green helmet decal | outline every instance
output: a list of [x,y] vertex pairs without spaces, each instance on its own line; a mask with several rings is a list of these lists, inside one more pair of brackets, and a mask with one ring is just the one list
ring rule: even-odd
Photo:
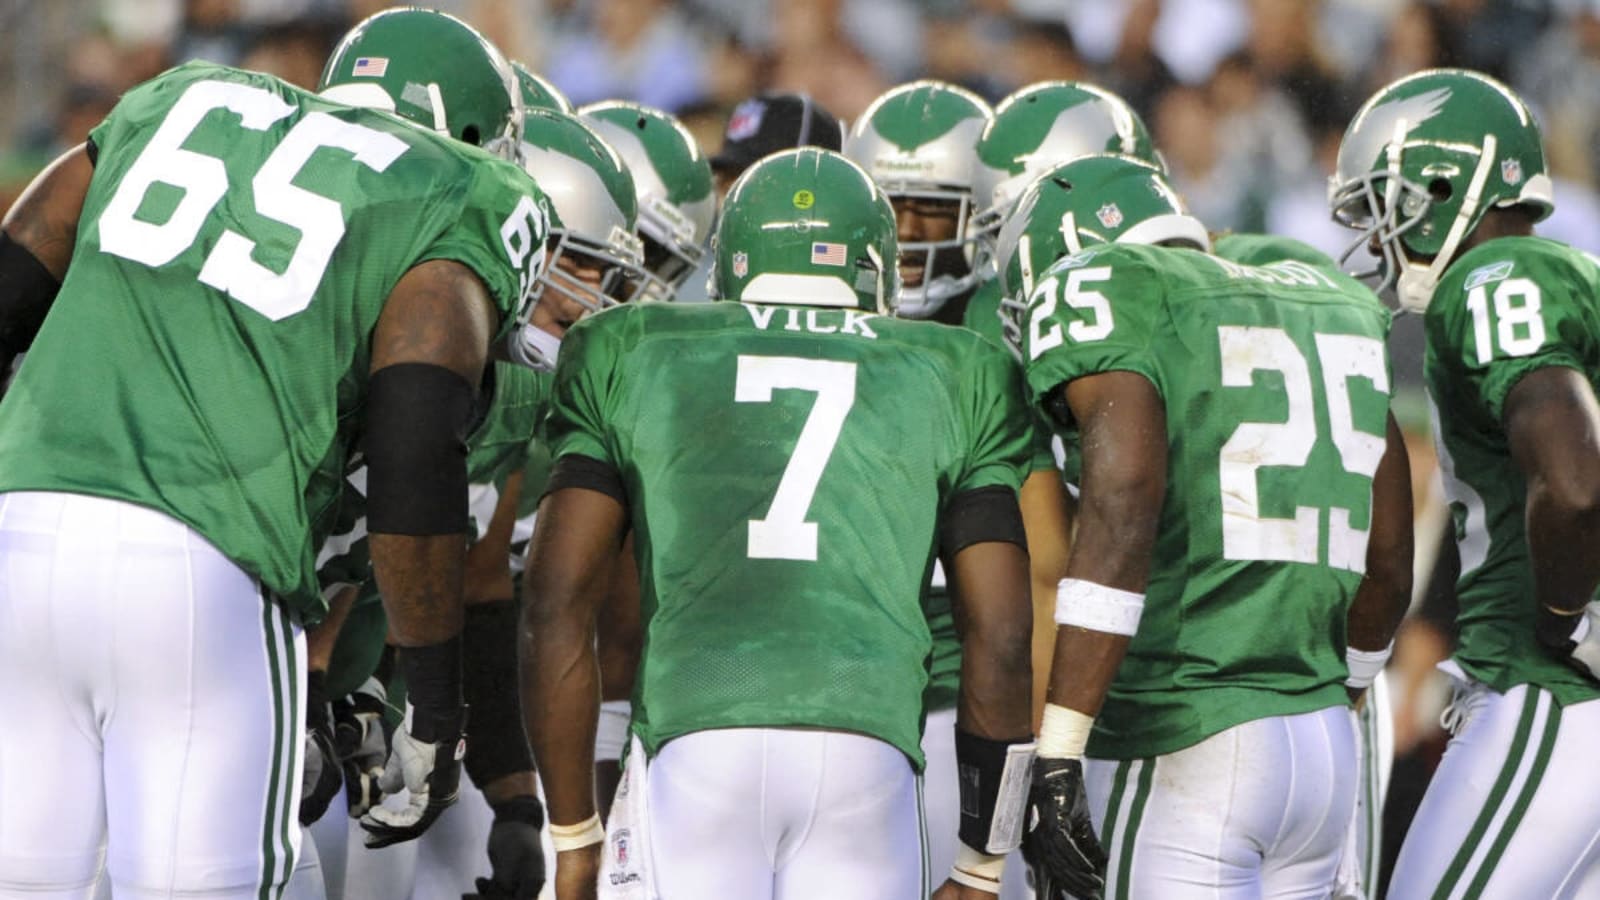
[[1360,247],[1378,246],[1377,266],[1359,275],[1378,278],[1380,291],[1394,286],[1402,309],[1425,310],[1434,287],[1465,238],[1491,208],[1526,204],[1540,220],[1553,210],[1552,183],[1547,173],[1540,130],[1526,104],[1506,86],[1480,73],[1455,68],[1419,72],[1391,83],[1367,101],[1350,124],[1341,142],[1336,171],[1329,183],[1329,202],[1335,220],[1360,232],[1341,259],[1348,260]]
[[1081,82],[1052,81],[1028,85],[1000,102],[993,121],[980,136],[977,151],[979,161],[975,179],[976,214],[974,226],[979,233],[992,240],[1014,203],[1034,177],[1049,168],[1086,155],[1110,153],[1136,157],[1164,171],[1165,166],[1142,120],[1124,100],[1103,88]]
[[317,88],[323,95],[340,103],[386,110],[420,126],[484,148],[511,159],[522,116],[512,69],[497,49],[472,27],[448,14],[422,9],[403,8],[380,11],[359,23],[346,34],[327,61]]
[[574,110],[568,98],[547,79],[533,72],[521,62],[512,61],[512,66],[520,92],[521,103],[525,109],[546,109],[570,114]]
[[[636,299],[645,280],[641,269],[642,248],[636,233],[637,207],[633,183],[623,162],[613,149],[581,119],[555,110],[529,110],[519,150],[519,161],[549,201],[550,232],[544,276],[535,284],[528,307],[530,315],[536,305],[554,296],[571,301],[588,312]],[[539,369],[553,364],[560,339],[544,336],[535,328],[525,325],[518,359]],[[599,285],[590,284],[561,264],[566,263],[599,270]]]
[[714,298],[746,302],[856,308],[881,313],[892,312],[899,285],[895,218],[888,200],[867,173],[840,154],[814,147],[804,147],[773,154],[756,163],[736,181],[725,200],[715,239],[711,289]]
[[997,239],[997,263],[1002,289],[1001,314],[1008,342],[1020,338],[1021,316],[1036,281],[1058,260],[1104,243],[1178,243],[1209,251],[1210,239],[1204,225],[1194,218],[1160,169],[1136,158],[1110,154],[1100,154],[1077,159],[1046,171],[1025,190]]
[[[950,299],[973,289],[980,276],[972,267],[974,239],[968,226],[971,219],[977,140],[993,115],[987,103],[968,90],[939,81],[923,80],[897,86],[875,100],[852,129],[844,144],[845,155],[869,172],[893,202],[928,201],[946,204],[955,211],[955,229],[948,239],[901,243],[900,265],[919,268],[926,282],[903,284],[898,303],[899,314],[919,318],[933,315]],[[962,253],[944,271],[936,275],[936,253]]]
[[650,281],[645,294],[653,299],[670,299],[674,290],[699,266],[709,240],[716,204],[710,165],[693,136],[670,114],[632,102],[608,101],[584,106],[578,113],[623,157],[634,183],[639,211],[639,232],[645,248],[645,267]]

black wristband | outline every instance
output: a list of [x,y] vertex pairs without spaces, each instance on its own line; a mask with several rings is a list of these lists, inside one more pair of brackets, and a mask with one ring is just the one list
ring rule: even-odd
[[1027,550],[1026,536],[1016,493],[1013,489],[998,484],[964,491],[949,500],[940,519],[940,545],[944,555],[953,556],[966,547],[976,543],[996,541],[1012,543]]
[[971,734],[958,727],[955,731],[955,746],[958,774],[960,815],[959,834],[961,842],[984,853],[989,842],[998,799],[1010,748],[1014,744],[1026,744],[1032,741],[1031,735],[1009,740],[995,740]]
[[517,631],[519,612],[515,602],[508,599],[468,605],[465,609],[465,622],[463,630],[463,690],[465,702],[473,712],[473,725],[464,766],[471,780],[480,788],[503,776],[533,769],[532,752],[524,730],[518,691]]
[[610,463],[580,454],[566,454],[556,461],[546,482],[543,494],[547,495],[561,489],[575,487],[596,491],[610,496],[624,506],[628,506],[626,486],[620,473]]
[[397,650],[397,664],[406,682],[408,698],[413,709],[410,733],[417,740],[430,743],[454,740],[460,736],[464,723],[465,713],[462,697],[462,643],[460,635],[440,643],[418,647],[402,647]]
[[529,795],[518,795],[490,805],[496,821],[508,821],[524,823],[542,829],[544,822],[544,811],[541,803],[536,797]]
[[422,536],[465,533],[469,530],[465,436],[474,416],[474,388],[457,373],[435,364],[403,363],[383,367],[369,378],[364,451],[368,466],[367,515],[369,532]]
[[26,351],[37,334],[60,288],[60,282],[28,248],[16,242],[5,231],[0,231],[0,353],[15,355]]

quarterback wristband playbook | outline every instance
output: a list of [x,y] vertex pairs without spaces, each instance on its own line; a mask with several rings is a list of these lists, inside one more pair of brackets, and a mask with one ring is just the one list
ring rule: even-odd
[[1010,740],[995,740],[974,735],[958,727],[955,731],[955,748],[958,773],[960,809],[959,835],[961,843],[981,853],[1004,855],[1020,845],[1023,827],[1023,816],[1030,786],[1031,768],[1035,745],[1028,737]]
[[12,240],[8,234],[0,230],[0,298],[4,298],[4,304],[0,306],[0,351],[11,355],[22,353],[29,348],[60,288],[60,283],[28,248]]
[[1369,688],[1384,668],[1393,651],[1393,641],[1383,649],[1378,651],[1366,651],[1353,647],[1347,647],[1346,658],[1348,675],[1344,685],[1355,690],[1364,690]]
[[583,822],[575,825],[557,825],[553,823],[549,826],[552,846],[557,853],[584,848],[602,842],[606,836],[598,812]]
[[506,599],[466,605],[462,638],[463,672],[463,693],[466,705],[472,712],[473,730],[464,768],[474,784],[481,788],[503,776],[534,769],[531,749],[524,730],[517,690],[518,674],[516,639],[519,613],[514,601]]
[[399,363],[380,369],[369,378],[364,451],[368,466],[367,514],[370,533],[428,536],[468,532],[467,480],[465,435],[475,415],[475,389],[463,377],[442,366],[419,363]]
[[406,681],[409,702],[412,708],[412,722],[409,733],[417,740],[428,743],[454,740],[461,734],[465,715],[462,699],[462,640],[458,636],[440,643],[417,647],[400,647],[397,652],[397,664]]
[[1058,586],[1055,620],[1058,624],[1131,637],[1136,633],[1144,605],[1145,595],[1117,589],[1084,580],[1067,578],[1061,581]]

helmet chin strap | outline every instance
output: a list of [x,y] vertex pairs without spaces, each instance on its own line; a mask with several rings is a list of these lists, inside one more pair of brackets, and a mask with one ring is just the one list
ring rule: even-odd
[[561,339],[540,328],[529,323],[524,323],[513,333],[508,350],[517,363],[539,371],[552,371],[556,366],[561,343]]
[[1396,286],[1397,297],[1403,309],[1419,313],[1424,312],[1441,277],[1450,264],[1461,241],[1465,238],[1468,227],[1478,207],[1485,184],[1495,162],[1497,139],[1493,134],[1485,134],[1480,157],[1468,186],[1467,192],[1442,246],[1431,262],[1425,265],[1405,261]]

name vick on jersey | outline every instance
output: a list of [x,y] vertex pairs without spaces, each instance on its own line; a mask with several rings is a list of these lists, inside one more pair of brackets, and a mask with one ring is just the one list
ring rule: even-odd
[[870,326],[871,319],[879,318],[877,314],[850,309],[838,310],[741,304],[749,314],[755,326],[764,330],[780,329],[795,332],[803,331],[818,334],[850,334],[874,340],[879,336]]

